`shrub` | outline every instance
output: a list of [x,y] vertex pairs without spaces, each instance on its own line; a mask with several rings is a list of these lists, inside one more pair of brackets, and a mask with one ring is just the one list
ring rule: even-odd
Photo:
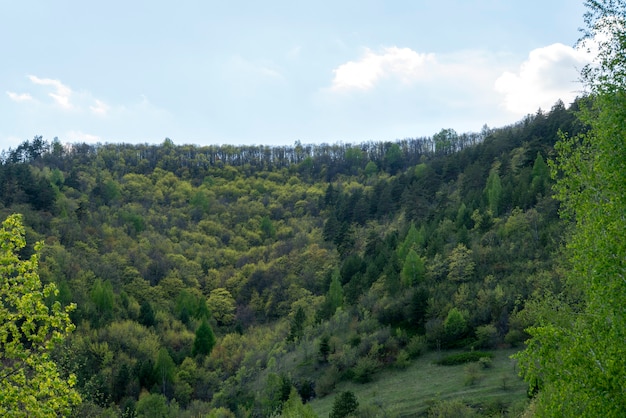
[[478,362],[479,362],[479,365],[484,369],[491,368],[493,364],[493,361],[491,357],[481,357]]
[[356,397],[352,391],[346,391],[341,393],[336,397],[334,401],[332,410],[329,416],[331,418],[342,418],[347,417],[356,412],[359,405]]
[[355,382],[360,383],[367,383],[373,381],[373,375],[377,372],[380,367],[380,362],[371,356],[367,356],[359,359],[353,369],[354,376],[353,377]]
[[477,416],[476,412],[470,407],[465,404],[460,400],[449,400],[440,402],[434,405],[428,410],[428,418],[457,418],[461,417],[465,418],[469,418]]
[[472,386],[476,384],[481,378],[480,370],[480,366],[476,363],[470,363],[466,365],[464,370],[465,374],[465,382],[464,382],[466,386]]
[[427,342],[425,337],[420,335],[414,335],[410,340],[406,347],[406,351],[410,358],[414,359],[422,355],[425,351],[427,347]]
[[410,357],[408,353],[404,350],[401,350],[398,354],[395,360],[395,367],[399,369],[406,369],[410,364]]
[[329,366],[326,370],[324,374],[320,377],[316,384],[316,392],[321,396],[327,395],[333,391],[337,382],[339,381],[341,374],[337,367],[333,366]]
[[482,348],[494,348],[498,341],[498,332],[495,326],[491,324],[481,326],[477,327],[475,332],[477,341],[476,342],[477,347]]

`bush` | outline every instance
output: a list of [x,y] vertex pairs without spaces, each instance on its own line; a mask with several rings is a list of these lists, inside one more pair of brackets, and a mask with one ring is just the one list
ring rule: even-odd
[[316,387],[316,392],[321,396],[327,395],[333,391],[338,381],[340,380],[341,374],[337,367],[331,366],[326,369],[325,373],[321,376],[317,382]]
[[436,364],[441,365],[448,366],[464,364],[466,363],[479,361],[482,357],[492,359],[494,354],[488,352],[478,351],[470,351],[472,352],[467,352],[450,355],[443,358],[436,362]]
[[498,332],[495,326],[491,324],[481,326],[477,327],[475,332],[477,341],[476,342],[476,346],[479,348],[493,348],[497,345],[498,339]]
[[398,354],[395,360],[395,367],[402,370],[402,369],[406,369],[410,364],[410,357],[408,353],[404,350],[401,350]]
[[466,365],[464,370],[465,374],[465,382],[464,382],[466,386],[472,386],[476,384],[481,378],[480,370],[480,366],[475,363],[470,363]]
[[346,391],[341,393],[336,397],[334,401],[332,410],[329,416],[331,418],[342,418],[347,417],[356,412],[359,405],[356,397],[352,391]]
[[427,342],[425,336],[415,335],[410,340],[406,347],[406,351],[410,358],[414,359],[422,355],[425,351],[427,347]]
[[367,383],[373,381],[373,375],[377,372],[380,367],[380,362],[371,356],[367,356],[359,359],[353,369],[354,376],[353,377],[355,382],[360,383]]
[[480,357],[478,361],[480,366],[484,369],[491,368],[493,364],[493,361],[491,357]]
[[440,402],[431,407],[428,412],[428,417],[431,418],[469,418],[477,416],[476,412],[470,407],[465,404],[460,400],[449,400]]

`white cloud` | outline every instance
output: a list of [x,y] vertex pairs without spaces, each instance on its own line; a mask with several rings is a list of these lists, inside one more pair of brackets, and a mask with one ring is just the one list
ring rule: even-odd
[[20,94],[13,92],[8,91],[6,92],[10,99],[16,102],[22,102],[33,101],[33,97],[29,94],[25,93]]
[[331,89],[336,91],[354,89],[367,90],[373,88],[376,83],[385,78],[396,78],[405,83],[418,79],[424,75],[426,66],[437,64],[433,54],[421,54],[408,48],[399,48],[394,46],[383,49],[382,53],[377,54],[369,49],[365,50],[363,57],[357,61],[349,61],[333,70],[334,76]]
[[38,85],[49,86],[54,87],[55,91],[48,94],[50,95],[59,106],[65,109],[70,109],[73,107],[70,101],[70,97],[72,94],[72,89],[62,83],[58,80],[46,78],[40,78],[33,75],[29,75],[28,77],[31,82]]
[[92,112],[93,113],[100,116],[106,116],[110,108],[107,104],[101,101],[102,100],[95,99],[95,105],[88,106],[90,107],[89,108]]
[[563,100],[566,104],[572,101],[580,92],[581,87],[578,81],[578,75],[581,68],[589,62],[589,55],[585,52],[559,43],[555,43],[546,47],[538,48],[530,52],[527,59],[520,66],[517,72],[503,72],[495,82],[494,86],[496,91],[504,96],[503,105],[506,110],[515,114],[522,115],[535,112],[538,108],[548,109],[559,99]]

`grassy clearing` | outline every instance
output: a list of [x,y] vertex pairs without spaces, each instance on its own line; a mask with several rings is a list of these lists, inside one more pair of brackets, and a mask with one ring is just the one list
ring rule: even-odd
[[[404,371],[385,371],[378,374],[373,382],[366,384],[357,384],[349,382],[342,383],[337,386],[335,393],[347,390],[353,391],[358,399],[360,406],[375,405],[380,412],[379,416],[396,417],[415,417],[426,416],[429,408],[437,402],[458,399],[471,406],[482,416],[507,416],[503,413],[511,404],[522,405],[526,398],[526,385],[518,376],[514,361],[509,358],[516,350],[499,350],[494,352],[491,368],[482,368],[476,363],[469,365],[441,366],[434,363],[449,352],[430,352],[416,360]],[[331,395],[312,401],[311,405],[320,418],[329,416],[335,395]]]

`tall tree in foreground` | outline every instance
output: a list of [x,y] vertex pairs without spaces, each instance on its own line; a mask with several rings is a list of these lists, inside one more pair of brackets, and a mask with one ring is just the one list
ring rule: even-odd
[[20,215],[11,215],[2,224],[0,231],[0,416],[48,416],[69,415],[72,407],[80,403],[81,398],[73,387],[76,381],[74,374],[64,379],[59,371],[57,365],[51,358],[51,351],[75,328],[69,317],[69,312],[74,309],[74,304],[64,308],[56,301],[50,308],[46,306],[45,299],[58,293],[53,283],[42,286],[38,273],[39,252],[42,246],[41,242],[35,245],[35,253],[27,260],[19,260],[18,252],[25,247],[25,231]]
[[552,299],[544,305],[553,309],[546,309],[539,325],[529,330],[532,337],[525,352],[519,356],[527,380],[538,383],[539,391],[536,405],[538,416],[622,416],[626,408],[626,393],[623,388],[626,377],[626,221],[626,35],[626,0],[588,0],[585,21],[587,28],[581,43],[599,51],[595,62],[583,70],[582,77],[590,91],[590,103],[581,113],[581,119],[591,128],[588,132],[573,138],[563,137],[557,145],[558,159],[553,168],[557,178],[556,193],[562,203],[562,213],[573,221],[574,229],[567,246],[571,269],[568,275],[568,287],[582,291],[582,303],[565,305]]

